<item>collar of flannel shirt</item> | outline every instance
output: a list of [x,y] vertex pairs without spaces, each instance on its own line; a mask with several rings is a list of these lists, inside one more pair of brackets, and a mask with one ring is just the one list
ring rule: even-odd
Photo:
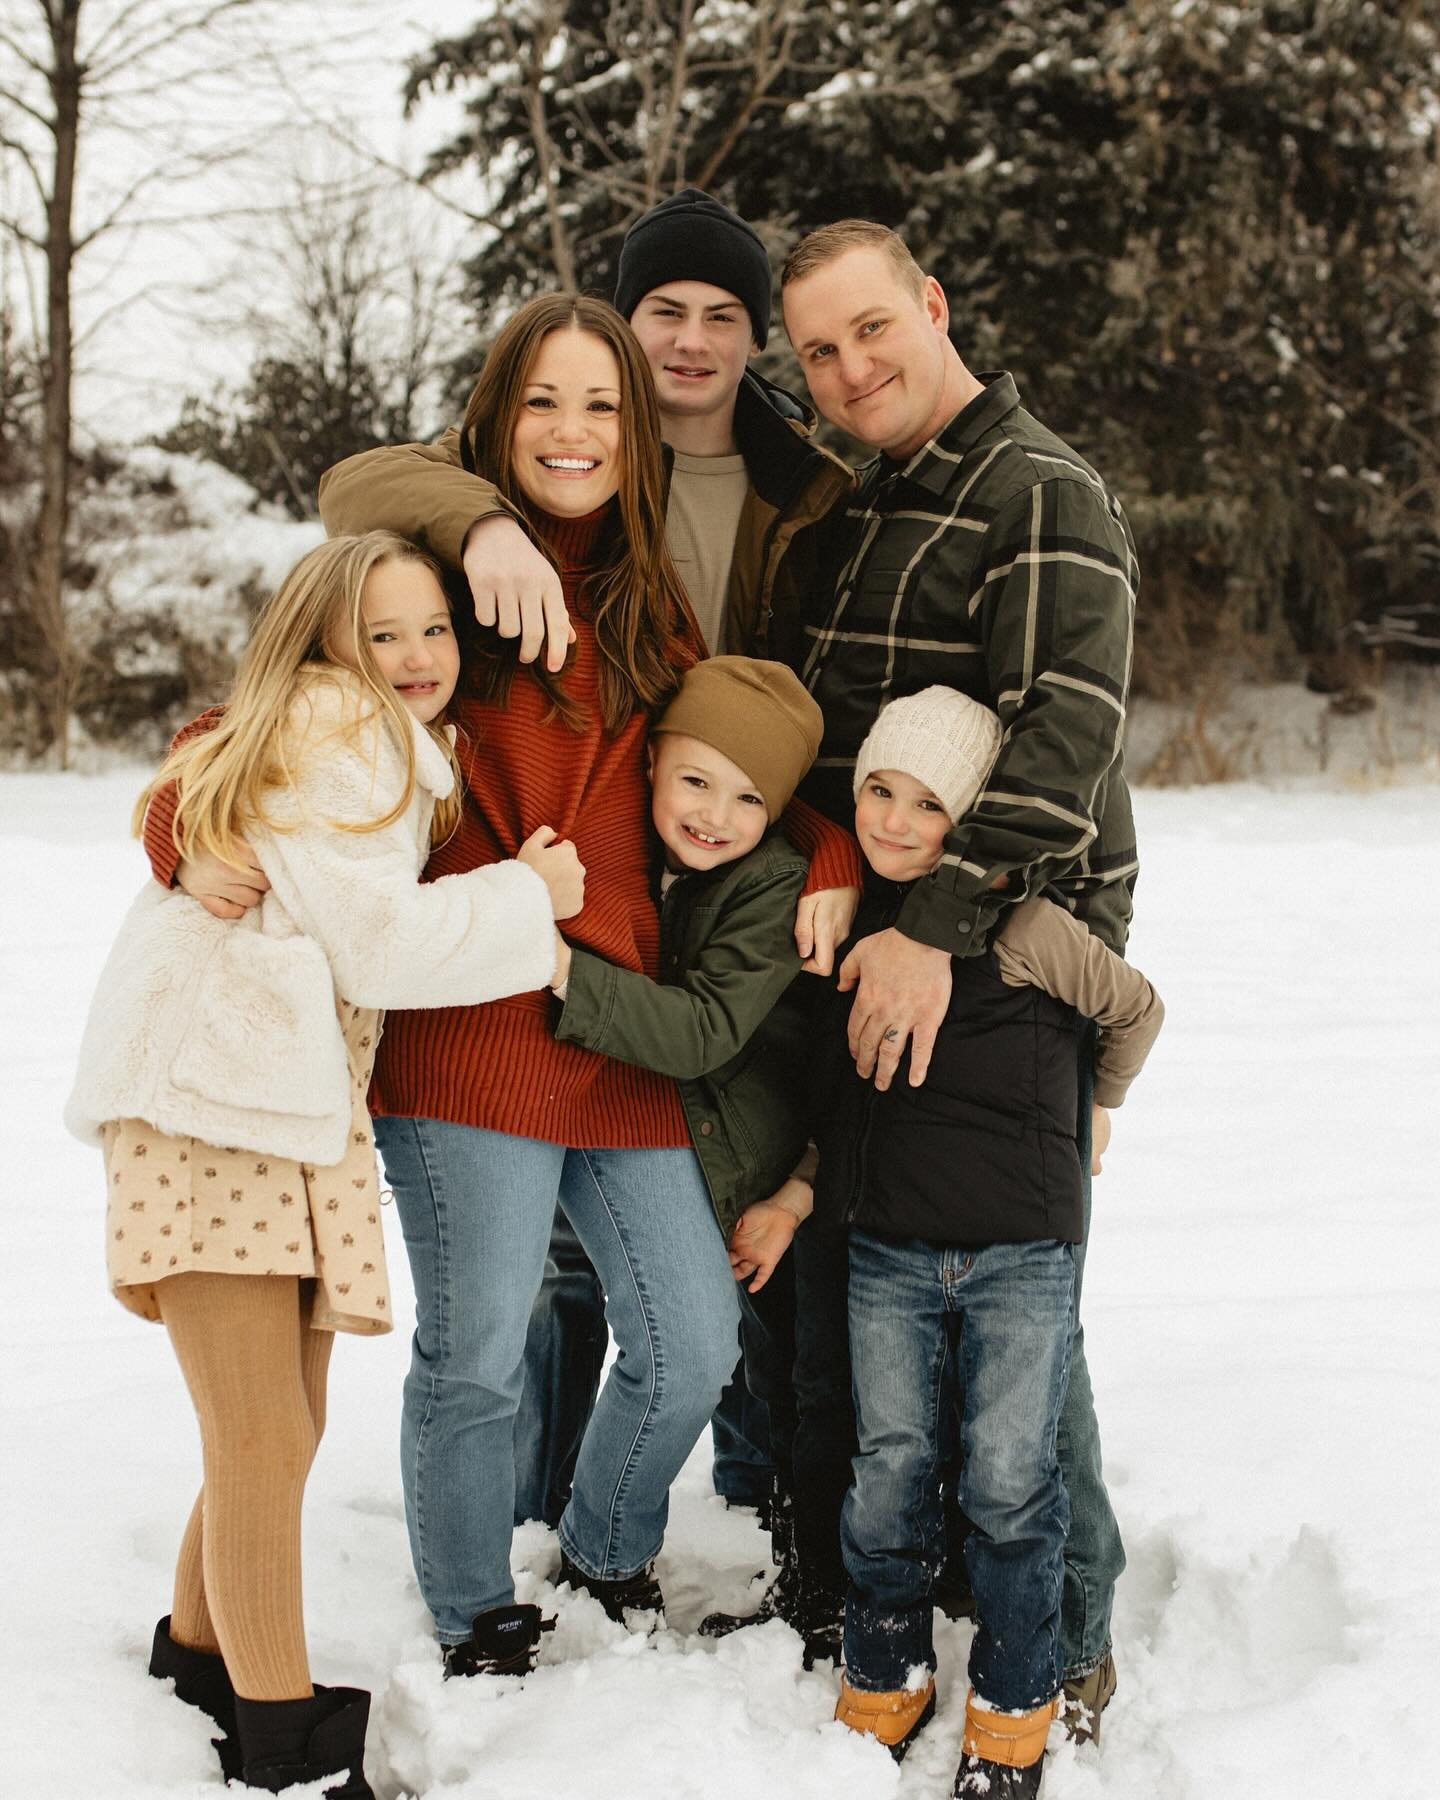
[[976,379],[985,384],[983,389],[933,437],[920,447],[903,466],[891,464],[887,474],[912,482],[937,496],[943,494],[954,481],[957,465],[977,442],[1006,416],[1019,408],[1020,400],[1013,376],[1005,371],[977,373]]

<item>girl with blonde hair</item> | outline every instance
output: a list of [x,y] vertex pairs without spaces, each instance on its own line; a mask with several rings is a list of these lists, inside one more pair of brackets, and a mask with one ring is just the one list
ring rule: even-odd
[[184,893],[148,883],[128,914],[97,986],[66,1122],[105,1151],[109,1280],[128,1309],[165,1325],[199,1417],[205,1476],[179,1551],[172,1613],[157,1626],[150,1669],[220,1724],[223,1772],[267,1791],[348,1771],[331,1796],[368,1800],[362,1761],[369,1694],[311,1685],[301,1605],[299,1508],[322,1423],[332,1333],[391,1329],[367,1093],[382,1008],[482,1002],[546,984],[556,965],[556,921],[580,910],[584,876],[574,846],[533,828],[508,860],[424,885],[418,879],[432,840],[453,831],[460,810],[452,732],[444,723],[461,662],[445,594],[433,561],[404,540],[380,531],[324,543],[301,560],[260,615],[225,708],[182,735],[135,814],[179,850],[232,858],[243,840],[270,882],[264,900],[237,923],[220,923]]

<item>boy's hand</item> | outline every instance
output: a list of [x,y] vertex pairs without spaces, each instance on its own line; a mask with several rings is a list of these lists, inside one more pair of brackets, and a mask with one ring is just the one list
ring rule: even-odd
[[767,1283],[789,1246],[798,1227],[809,1214],[814,1199],[809,1184],[792,1177],[768,1200],[751,1204],[736,1222],[729,1245],[729,1260],[736,1280],[748,1280],[748,1291],[755,1294]]
[[912,940],[893,927],[861,939],[848,954],[840,970],[838,986],[843,993],[859,985],[848,1026],[848,1045],[862,1079],[873,1075],[877,1091],[889,1088],[907,1040],[911,1040],[910,1087],[923,1085],[937,1034],[949,1003],[952,981],[950,957],[942,950]]
[[555,933],[555,968],[549,985],[554,990],[563,990],[568,982],[572,961],[572,952],[568,943],[560,933],[557,926]]
[[802,970],[828,976],[833,970],[835,952],[848,936],[859,902],[860,890],[854,886],[821,890],[802,897],[797,908],[794,935],[798,952],[802,959]]
[[540,875],[549,892],[554,917],[557,921],[576,916],[583,908],[585,869],[572,842],[567,839],[559,839],[552,829],[542,826],[530,835],[516,852],[516,860],[524,863]]
[[212,853],[198,850],[193,857],[182,857],[176,868],[175,884],[198,902],[217,919],[234,920],[259,903],[270,887],[270,882],[256,861],[249,845],[241,841],[237,848],[244,861],[235,865],[228,864]]
[[502,638],[519,638],[518,658],[523,663],[533,663],[545,648],[545,667],[554,674],[560,671],[576,635],[566,610],[561,582],[556,569],[509,514],[494,514],[477,521],[468,531],[462,553],[462,567],[470,586],[479,624],[495,628]]
[[1091,1119],[1091,1157],[1090,1172],[1093,1177],[1102,1174],[1102,1158],[1110,1144],[1112,1127],[1109,1109],[1092,1102]]

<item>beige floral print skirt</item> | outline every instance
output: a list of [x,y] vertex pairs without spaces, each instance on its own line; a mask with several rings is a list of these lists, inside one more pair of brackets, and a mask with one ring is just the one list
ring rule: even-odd
[[366,1100],[381,1015],[341,1003],[339,1010],[350,1060],[353,1110],[348,1149],[339,1164],[319,1166],[169,1135],[137,1119],[111,1121],[102,1131],[107,1181],[107,1267],[112,1290],[124,1306],[150,1320],[160,1320],[153,1289],[158,1280],[190,1271],[311,1277],[318,1283],[310,1322],[315,1328],[373,1334],[390,1330],[391,1320],[375,1153]]

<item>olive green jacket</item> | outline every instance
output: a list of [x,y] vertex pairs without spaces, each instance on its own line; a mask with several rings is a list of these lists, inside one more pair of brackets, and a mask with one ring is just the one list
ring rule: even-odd
[[686,1117],[722,1232],[727,1238],[744,1207],[775,1192],[801,1161],[809,1137],[805,1103],[806,1046],[800,1008],[781,1001],[800,969],[793,933],[796,905],[807,874],[807,862],[774,827],[752,853],[712,872],[680,874],[661,899],[661,981],[624,969],[582,950],[575,950],[556,1030],[557,1038],[677,1078]]

